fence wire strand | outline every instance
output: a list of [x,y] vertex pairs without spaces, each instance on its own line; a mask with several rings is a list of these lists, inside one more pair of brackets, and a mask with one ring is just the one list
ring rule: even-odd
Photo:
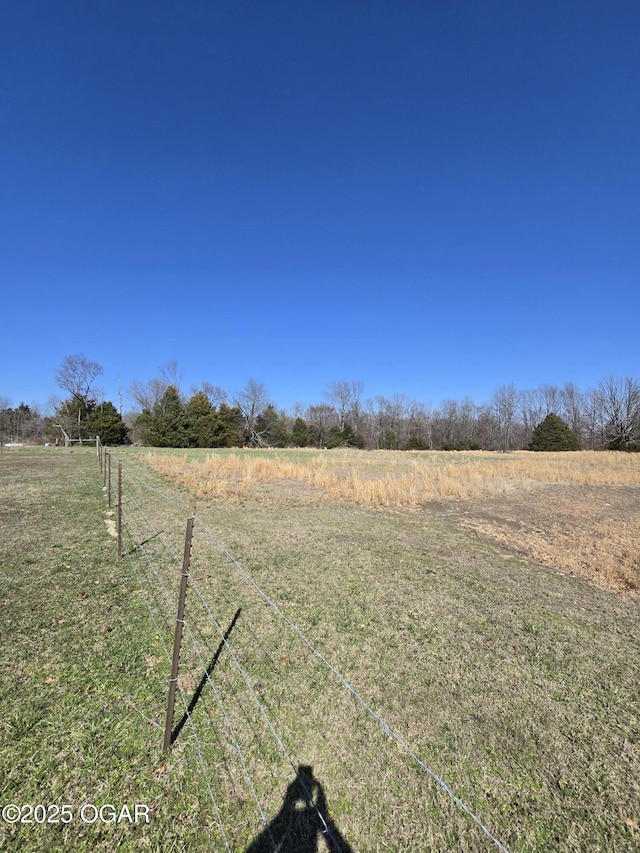
[[[331,675],[381,729],[384,735],[395,743],[475,824],[482,833],[503,853],[508,853],[507,849],[438,774],[422,760],[380,714],[376,712],[360,693],[307,637],[298,625],[290,619],[221,541],[204,521],[195,514],[194,520],[206,537],[238,571],[246,584],[255,592],[282,624],[295,635]],[[140,585],[144,603],[161,640],[166,659],[171,664],[171,655],[149,601],[142,576],[135,567],[134,554],[141,554],[169,609],[175,607],[175,602],[162,578],[162,573],[146,545],[153,539],[157,539],[171,565],[180,564],[181,559],[158,527],[131,492],[127,490],[126,499],[142,519],[151,536],[146,539],[134,523],[130,512],[123,513],[123,521],[135,544],[126,554],[132,574]],[[273,837],[239,738],[220,692],[215,686],[201,650],[204,646],[209,654],[212,649],[193,618],[185,618],[184,623],[198,667],[202,672],[202,680],[210,689],[228,732],[261,822],[268,834],[274,851],[280,849]],[[194,593],[207,621],[211,624],[259,714],[288,765],[297,774],[295,761],[253,686],[251,679],[215,615],[197,579],[189,571],[189,589]],[[184,690],[178,685],[181,699],[194,741],[199,764],[226,848],[231,851],[230,841],[225,831],[222,812],[214,794],[202,747]],[[143,489],[186,513],[189,507],[165,494],[141,478],[128,465],[122,469]],[[327,841],[340,853],[341,848],[303,779],[298,777],[309,804],[313,805]],[[155,607],[166,614],[166,607],[160,607],[154,596]],[[274,663],[268,652],[262,649],[266,657]],[[242,702],[236,697],[236,701],[242,709]],[[222,595],[230,605],[230,599]]]
[[[296,772],[296,765],[281,737],[278,733],[264,705],[258,697],[245,670],[240,663],[231,645],[225,636],[219,623],[194,582],[193,587],[197,592],[202,604],[209,616],[232,659],[238,673],[247,687],[252,698],[277,744],[294,773]],[[331,832],[322,814],[313,801],[311,793],[302,779],[300,781],[310,803],[312,803],[320,821],[324,828],[323,832],[334,844],[336,850],[340,853],[340,849],[337,843],[333,840]]]
[[245,760],[242,749],[239,743],[231,720],[226,712],[223,701],[210,676],[207,666],[203,660],[199,651],[195,638],[188,622],[185,620],[185,627],[190,638],[197,658],[202,668],[203,673],[207,683],[210,687],[215,698],[226,726],[229,731],[232,741],[240,762],[245,779],[257,808],[258,813],[263,825],[269,833],[275,853],[277,853],[277,847],[269,828],[267,818],[263,810],[250,773]]
[[[509,853],[502,844],[459,797],[454,793],[443,779],[423,761],[416,754],[376,711],[375,712],[361,695],[308,639],[299,627],[286,616],[277,605],[255,581],[250,574],[228,550],[203,521],[196,516],[196,520],[206,534],[238,569],[246,580],[272,609],[298,636],[309,649],[331,672],[340,682],[344,688],[350,692],[370,716],[380,724],[385,735],[392,738],[402,750],[424,770],[437,784],[476,824],[491,841],[504,853]],[[210,613],[211,618],[215,621],[215,617]]]
[[[224,827],[224,823],[220,809],[213,791],[205,760],[195,726],[191,716],[184,692],[178,683],[178,692],[185,710],[185,714],[188,719],[196,747],[199,765],[202,772],[220,831],[227,851],[232,853],[232,849]],[[162,645],[167,663],[171,667],[171,655],[168,647],[163,637],[163,632],[154,614],[146,595],[142,595],[142,599]],[[137,582],[142,592],[144,593],[143,579],[135,567],[132,554],[128,552],[127,556],[131,573],[133,577]]]

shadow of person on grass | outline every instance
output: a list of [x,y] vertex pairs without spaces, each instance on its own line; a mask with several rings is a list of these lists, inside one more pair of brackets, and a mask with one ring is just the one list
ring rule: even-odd
[[312,766],[299,765],[296,777],[287,788],[282,805],[278,813],[269,824],[246,849],[244,853],[326,853],[354,853],[351,847],[339,832],[328,811],[325,794],[322,785],[314,776]]

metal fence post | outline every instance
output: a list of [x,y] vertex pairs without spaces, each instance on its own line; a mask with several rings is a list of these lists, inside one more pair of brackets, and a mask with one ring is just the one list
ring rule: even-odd
[[117,523],[118,545],[118,558],[122,558],[122,464],[120,461],[118,464],[118,508]]
[[171,676],[170,680],[163,750],[170,750],[175,703],[183,628],[186,596],[189,574],[193,525],[195,514],[195,505],[191,503],[189,516],[187,522],[181,580],[175,634]]

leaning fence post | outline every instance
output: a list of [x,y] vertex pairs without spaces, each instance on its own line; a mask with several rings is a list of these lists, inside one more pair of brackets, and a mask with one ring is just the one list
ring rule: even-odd
[[118,545],[118,558],[122,558],[122,463],[118,461],[118,508],[117,523]]
[[186,596],[189,574],[192,536],[195,513],[195,506],[192,502],[190,506],[190,512],[187,522],[181,580],[175,634],[171,676],[170,680],[164,741],[163,749],[167,751],[171,746],[171,741],[180,654],[183,629]]

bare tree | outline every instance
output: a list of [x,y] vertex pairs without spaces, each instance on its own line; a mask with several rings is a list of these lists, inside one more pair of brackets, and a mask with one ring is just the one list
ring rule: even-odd
[[118,410],[121,417],[123,413],[123,395],[120,378],[118,376],[117,382],[118,394],[119,404],[119,408]]
[[380,400],[385,399],[378,396],[375,400],[370,398],[365,401],[364,414],[366,426],[366,434],[365,439],[368,446],[376,449],[380,448],[384,430],[384,424],[383,413],[379,404]]
[[411,401],[407,415],[408,438],[421,439],[427,446],[431,450],[433,446],[432,425],[433,417],[430,407],[416,401]]
[[183,371],[176,360],[172,360],[161,365],[159,369],[161,378],[167,383],[167,386],[172,386],[177,390],[179,395],[181,396],[181,383]]
[[364,393],[364,381],[357,379],[350,381],[351,399],[349,415],[355,430],[359,435],[362,429],[362,397]]
[[499,446],[499,431],[498,422],[491,404],[487,404],[479,407],[477,411],[477,419],[475,432],[478,443],[485,449],[494,449]]
[[544,403],[540,389],[528,389],[518,393],[517,398],[517,404],[522,424],[523,438],[523,443],[527,446],[532,437],[534,429],[541,423],[545,416],[544,411]]
[[96,401],[96,396],[104,396],[104,391],[94,387],[94,383],[98,376],[103,373],[103,368],[96,362],[89,360],[82,354],[66,356],[55,375],[57,384],[71,395],[71,399],[63,401],[57,413],[58,418],[65,421],[65,426],[71,431],[77,429],[78,438],[88,437],[86,426],[86,419]]
[[585,401],[584,395],[580,391],[573,383],[567,382],[560,391],[561,411],[561,415],[568,424],[581,443],[584,423]]
[[345,424],[350,420],[352,427],[359,431],[361,416],[361,401],[364,390],[364,383],[360,380],[342,381],[331,382],[323,394],[335,410],[340,431],[344,431]]
[[406,443],[410,426],[408,416],[415,404],[402,393],[397,393],[391,399],[380,395],[366,401],[366,409],[368,424],[368,445],[377,448],[383,447],[393,449]]
[[459,420],[458,405],[457,401],[450,399],[442,401],[440,408],[440,413],[441,443],[448,448],[455,445],[458,440],[458,424]]
[[251,378],[240,392],[234,395],[233,401],[235,406],[240,410],[243,420],[247,443],[253,447],[263,447],[268,444],[266,437],[258,430],[258,418],[262,414],[269,404],[269,396],[263,384]]
[[603,437],[606,446],[612,449],[631,450],[640,440],[640,384],[630,377],[620,380],[610,377],[599,384],[597,394],[603,417]]
[[226,394],[223,389],[207,381],[203,381],[200,386],[192,386],[191,390],[192,394],[203,393],[208,399],[212,406],[217,406],[221,403],[226,401]]
[[132,382],[128,390],[128,395],[137,403],[141,410],[145,410],[151,412],[160,401],[170,384],[165,379],[155,378],[145,383],[136,379]]
[[478,411],[476,405],[469,397],[465,397],[461,402],[451,399],[444,400],[439,410],[433,413],[433,429],[437,445],[449,448],[463,449],[468,447],[477,439],[475,434],[477,430]]
[[300,401],[295,401],[291,408],[290,417],[294,420],[298,418],[304,418],[306,408],[305,404]]
[[97,377],[103,373],[103,368],[97,363],[88,359],[82,354],[66,356],[55,375],[58,386],[69,393],[83,411],[87,412],[90,401],[102,393],[102,389],[94,389],[93,385]]
[[309,407],[306,412],[306,420],[312,429],[314,438],[320,448],[326,445],[331,427],[337,425],[336,414],[334,408],[326,403]]
[[539,391],[544,404],[544,418],[549,414],[556,414],[560,411],[561,405],[560,396],[560,392],[557,386],[545,384],[539,387]]
[[594,450],[601,447],[603,442],[603,423],[601,399],[598,391],[594,389],[590,389],[584,396],[584,428],[586,435],[586,439],[589,449]]
[[0,397],[0,442],[10,442],[23,443],[27,441],[32,441],[40,435],[43,425],[41,413],[37,409],[22,402],[15,408],[11,407],[9,399],[5,397]]
[[459,426],[462,444],[468,444],[475,439],[475,435],[477,422],[477,407],[475,403],[471,398],[467,396],[462,401],[459,408]]
[[511,449],[513,441],[513,432],[516,409],[517,393],[514,385],[510,384],[501,386],[493,395],[491,403],[491,407],[496,418],[498,428],[500,448],[503,453]]
[[337,381],[330,383],[324,394],[329,403],[334,408],[338,422],[338,426],[341,432],[344,430],[346,416],[350,403],[350,391],[348,382],[344,381]]

